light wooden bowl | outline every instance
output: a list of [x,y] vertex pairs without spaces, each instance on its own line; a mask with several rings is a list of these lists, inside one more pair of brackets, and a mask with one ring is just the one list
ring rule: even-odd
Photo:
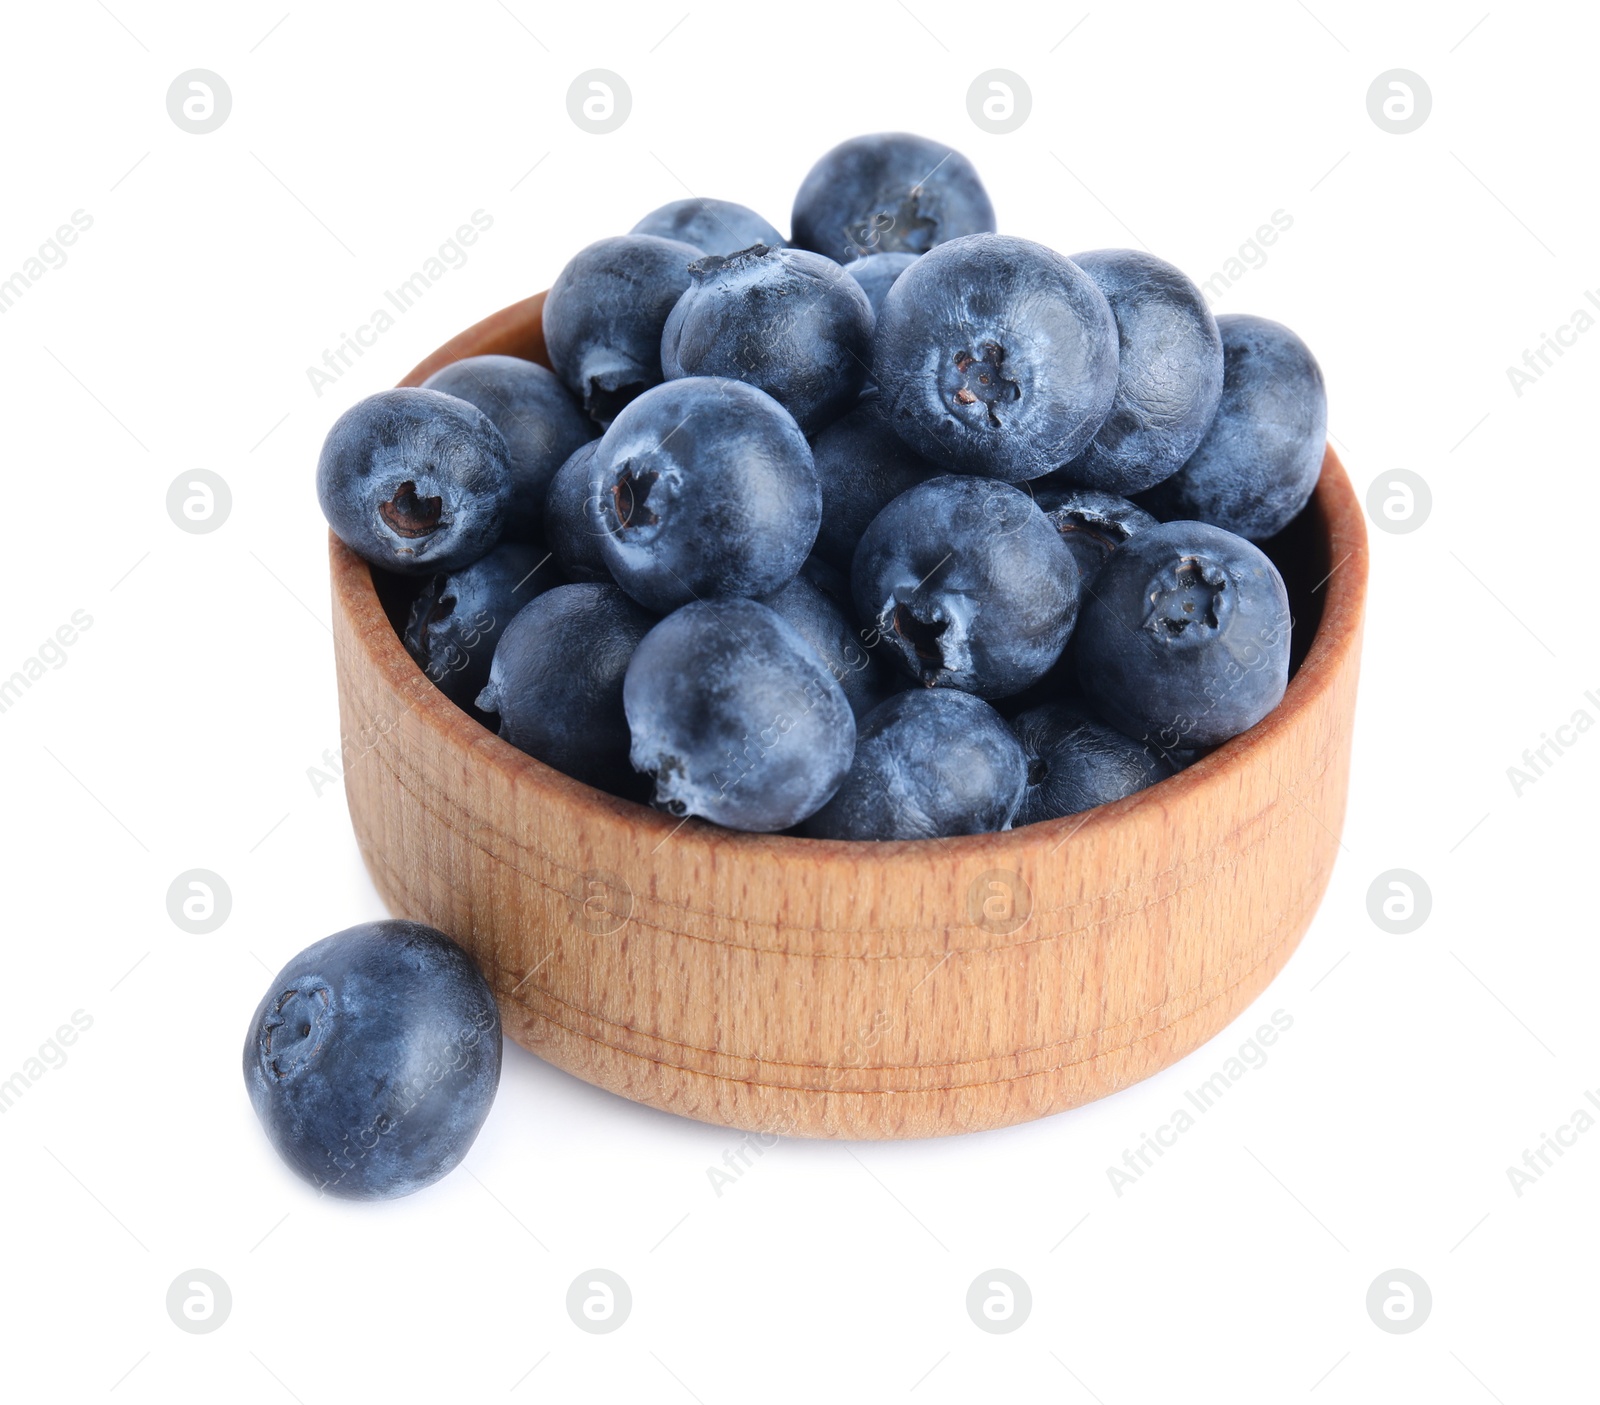
[[[673,818],[593,790],[522,754],[446,701],[406,655],[365,564],[336,540],[330,542],[335,639],[349,809],[368,869],[392,913],[439,926],[472,952],[495,990],[508,1034],[541,1057],[607,1090],[677,1114],[743,1129],[815,1137],[912,1138],[1000,1127],[1077,1106],[1151,1075],[1212,1038],[1257,996],[1287,961],[1325,892],[1343,820],[1367,570],[1364,520],[1349,481],[1330,448],[1311,508],[1270,548],[1291,590],[1298,667],[1282,703],[1264,722],[1177,776],[1111,806],[1010,832],[942,841],[852,843],[742,834]],[[404,381],[409,386],[461,356],[498,352],[545,362],[539,295],[499,312],[442,347]]]

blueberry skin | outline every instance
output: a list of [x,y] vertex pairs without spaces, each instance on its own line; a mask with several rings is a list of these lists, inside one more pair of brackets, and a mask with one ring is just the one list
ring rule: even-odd
[[868,645],[869,632],[858,628],[851,617],[824,591],[802,573],[762,602],[786,621],[805,639],[840,686],[858,722],[894,690],[884,676],[882,666]]
[[1304,342],[1288,328],[1267,319],[1246,314],[1225,314],[1217,318],[1224,349],[1223,389],[1217,413],[1202,442],[1180,470],[1138,500],[1161,519],[1188,518],[1208,522],[1252,540],[1266,540],[1284,529],[1304,508],[1318,482],[1327,442],[1327,403],[1322,371]]
[[895,498],[871,523],[856,550],[851,583],[859,617],[876,628],[903,673],[928,686],[955,688],[995,699],[1021,691],[1051,668],[1063,651],[1077,618],[1080,588],[1076,563],[1054,528],[1027,494],[1014,487],[979,478],[945,475],[926,481]]
[[822,517],[815,548],[817,553],[848,570],[858,542],[873,518],[899,494],[940,473],[940,469],[916,453],[892,430],[879,396],[865,396],[854,409],[819,433],[811,443],[822,498]]
[[581,250],[560,272],[548,292],[543,309],[543,329],[550,362],[565,385],[582,400],[585,411],[602,428],[610,424],[623,407],[643,391],[661,382],[660,349],[662,329],[674,305],[689,285],[688,266],[702,256],[701,250],[689,244],[641,233],[602,239]]
[[606,529],[600,550],[617,583],[645,607],[663,615],[695,598],[769,595],[795,576],[815,540],[822,506],[810,449],[792,417],[770,396],[735,379],[700,377],[671,381],[644,394],[624,410],[603,437],[590,466],[589,490]]
[[656,625],[635,651],[624,682],[624,706],[632,734],[632,766],[655,778],[654,805],[677,815],[696,815],[736,829],[768,833],[786,829],[811,815],[829,799],[850,767],[856,736],[855,720],[843,691],[802,635],[769,607],[751,599],[689,603]]
[[433,683],[459,707],[469,710],[488,679],[498,639],[521,609],[560,580],[544,548],[518,542],[501,545],[481,559],[461,569],[427,578],[412,605],[402,639],[410,655]]
[[816,838],[858,840],[926,839],[1009,830],[1027,787],[1028,765],[1021,744],[992,706],[969,694],[946,690],[913,690],[896,694],[874,711],[861,726],[854,764],[833,798],[805,824],[805,834]]
[[564,461],[581,445],[595,436],[595,429],[557,377],[543,366],[514,356],[484,355],[459,360],[437,371],[424,382],[424,388],[438,390],[467,401],[483,412],[500,431],[507,445],[512,487],[504,540],[524,542],[539,542],[543,504],[550,480]]
[[1175,266],[1138,250],[1105,249],[1071,256],[1105,296],[1118,329],[1119,359],[1115,394],[1107,416],[1087,448],[1061,470],[1062,476],[1078,484],[1125,496],[1148,488],[1176,472],[1200,443],[1215,414],[1221,392],[1223,367],[1222,344],[1215,320],[1198,287]]
[[623,680],[635,648],[657,621],[613,584],[577,583],[554,587],[523,609],[507,627],[495,651],[489,679],[476,703],[481,710],[499,715],[499,735],[514,746],[580,782],[630,798],[643,799],[645,788],[629,765],[630,735],[623,707]]
[[498,1086],[502,1055],[501,1021],[491,991],[467,954],[437,930],[411,921],[378,921],[352,927],[308,946],[279,972],[254,1013],[242,1056],[248,1095],[269,1139],[293,1170],[328,1194],[351,1199],[386,1199],[410,1194],[440,1179],[462,1161],[488,1115]]
[[809,251],[756,245],[729,256],[711,255],[689,266],[692,282],[665,322],[660,353],[662,368],[668,381],[688,376],[723,376],[746,382],[768,393],[789,411],[807,434],[815,432],[847,410],[862,392],[871,356],[873,313],[865,292],[833,262]]
[[1179,521],[1149,527],[1113,552],[1097,576],[1074,641],[1078,681],[1100,717],[1128,736],[1164,750],[1216,746],[1259,722],[1281,701],[1288,679],[1291,621],[1285,585],[1272,562],[1250,542],[1207,523]]
[[1021,713],[1011,724],[1028,759],[1028,786],[1014,823],[1020,826],[1077,813],[1123,798],[1176,773],[1178,767],[1155,746],[1130,739],[1068,703],[1049,703]]
[[1045,482],[1032,484],[1034,499],[1061,537],[1077,564],[1082,585],[1087,589],[1111,552],[1137,532],[1156,524],[1157,519],[1134,504],[1112,493]]
[[512,481],[505,441],[488,417],[469,403],[434,390],[405,388],[380,391],[346,410],[332,426],[322,447],[317,470],[317,496],[329,525],[340,540],[374,566],[409,575],[457,569],[487,554],[502,537],[510,507]]
[[590,440],[575,451],[553,476],[546,498],[543,516],[545,540],[565,576],[571,581],[609,583],[613,580],[601,549],[601,539],[606,532],[599,501],[591,495],[589,479],[590,467],[600,440]]
[[908,133],[883,133],[852,138],[829,150],[807,173],[795,198],[791,222],[791,243],[843,263],[881,251],[920,254],[954,237],[995,230],[993,206],[970,160],[943,144]]
[[867,296],[875,315],[881,311],[883,299],[895,280],[918,259],[915,253],[871,253],[846,264],[846,272],[858,282]]
[[1108,303],[1091,279],[1071,261],[1039,244],[1011,236],[982,234],[951,240],[923,256],[894,282],[884,299],[875,334],[873,373],[896,431],[919,453],[949,469],[1017,482],[1038,477],[1075,458],[1097,434],[1113,402],[1118,370],[1117,328]]
[[786,247],[787,242],[775,227],[750,208],[735,202],[706,198],[687,198],[670,202],[645,215],[629,233],[654,235],[694,246],[705,254],[730,254],[758,243],[774,248]]

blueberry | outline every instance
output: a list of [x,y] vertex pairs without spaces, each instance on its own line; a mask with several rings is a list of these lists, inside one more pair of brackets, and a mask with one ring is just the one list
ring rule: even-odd
[[402,639],[408,651],[430,679],[457,705],[468,710],[488,680],[497,641],[520,609],[560,580],[544,548],[517,543],[502,545],[471,565],[426,579],[412,606]]
[[893,689],[883,674],[882,666],[866,643],[871,632],[860,630],[840,605],[803,573],[763,601],[803,637],[841,687],[858,721],[886,698]]
[[391,389],[369,396],[343,413],[327,433],[317,466],[317,490],[323,513],[336,535],[370,564],[405,574],[453,570],[483,556],[500,541],[509,511],[512,482],[505,439],[476,406],[432,389]]
[[820,432],[812,442],[814,463],[821,491],[822,515],[815,551],[848,569],[860,538],[874,517],[897,495],[941,471],[910,448],[891,428],[879,396],[867,396],[851,411]]
[[1139,498],[1142,504],[1162,519],[1189,518],[1207,522],[1253,540],[1265,540],[1283,530],[1302,510],[1316,487],[1326,447],[1327,404],[1322,371],[1304,342],[1289,329],[1265,318],[1227,313],[1217,319],[1224,347],[1224,375],[1220,404],[1208,432],[1180,471]]
[[1074,557],[1083,586],[1087,588],[1110,553],[1136,532],[1156,524],[1157,519],[1134,504],[1111,493],[1059,484],[1049,479],[1032,484],[1035,500]]
[[700,248],[642,233],[599,240],[580,251],[560,272],[549,290],[543,309],[543,331],[552,367],[570,390],[581,398],[587,414],[604,428],[629,401],[663,379],[660,363],[661,333],[669,313],[689,284],[688,265],[703,256]]
[[1062,472],[1079,484],[1123,495],[1146,489],[1177,472],[1201,441],[1213,419],[1221,392],[1223,369],[1222,343],[1215,320],[1197,286],[1175,266],[1140,251],[1107,249],[1072,256],[1105,296],[1117,325],[1119,345],[1118,377],[1111,407],[1093,440]]
[[346,929],[306,948],[280,971],[254,1013],[243,1051],[243,1071],[250,1099],[270,1141],[292,1169],[330,1195],[355,1199],[393,1198],[415,1192],[443,1177],[463,1159],[487,1116],[498,1086],[502,1055],[501,1022],[489,987],[465,953],[438,930],[410,921],[377,921]]
[[504,538],[511,541],[538,542],[544,500],[551,478],[571,453],[594,436],[594,428],[556,376],[541,365],[516,357],[484,354],[457,361],[436,372],[424,382],[424,387],[453,395],[476,406],[497,426],[507,445],[512,487]]
[[1291,621],[1285,586],[1272,562],[1249,541],[1205,523],[1182,521],[1147,527],[1113,552],[1097,576],[1073,642],[1079,682],[1098,714],[1126,735],[1162,749],[1190,749],[1218,745],[1259,722],[1282,698],[1288,678]]
[[565,576],[571,581],[611,583],[612,578],[601,549],[601,538],[607,533],[598,500],[592,493],[589,480],[591,463],[599,445],[599,440],[590,440],[575,451],[561,467],[551,481],[544,507],[544,530],[546,542]]
[[630,736],[623,708],[623,679],[634,651],[656,620],[614,585],[579,582],[555,587],[524,608],[506,628],[495,651],[488,682],[477,702],[482,711],[499,714],[499,735],[516,747],[579,781],[618,794],[642,799],[644,788],[629,765]]
[[722,376],[744,381],[765,391],[791,412],[804,431],[811,434],[840,415],[856,401],[865,380],[871,355],[873,314],[865,293],[838,265],[813,252],[756,245],[729,256],[711,255],[690,265],[691,284],[667,319],[661,343],[661,363],[667,380],[688,376]]
[[1022,490],[981,478],[946,475],[930,479],[895,498],[871,523],[857,548],[851,577],[859,617],[877,628],[903,672],[929,686],[953,687],[991,699],[1018,692],[1045,673],[1061,654],[1075,623],[1079,601],[1078,572],[1072,555],[1037,505]]
[[786,241],[776,228],[751,209],[735,202],[705,198],[688,198],[672,201],[649,213],[634,226],[630,233],[654,235],[694,246],[706,254],[728,254],[758,243],[774,248],[785,247]]
[[606,529],[600,548],[615,581],[646,607],[663,614],[698,597],[769,595],[794,577],[815,541],[821,508],[811,451],[791,416],[770,396],[737,380],[687,377],[648,391],[625,409],[604,436],[590,466],[590,488]]
[[954,237],[995,230],[994,210],[973,166],[963,155],[940,143],[902,132],[854,137],[829,150],[809,171],[796,196],[791,221],[792,243],[844,263],[876,252],[922,253]]
[[894,695],[871,713],[861,726],[854,762],[834,797],[805,825],[805,833],[816,838],[859,840],[923,839],[993,832],[1010,828],[1027,787],[1028,765],[1021,745],[992,706],[969,694],[947,690],[911,690]]
[[859,283],[867,296],[875,315],[881,311],[883,300],[889,289],[902,273],[916,261],[918,254],[897,252],[870,254],[847,263],[846,272]]
[[773,610],[756,601],[737,599],[690,603],[657,624],[639,645],[627,670],[623,699],[632,737],[632,765],[655,779],[654,804],[676,815],[696,815],[738,829],[768,833],[786,829],[814,813],[831,796],[850,767],[855,743],[855,721],[844,693],[805,639]]
[[1028,787],[1015,821],[1018,826],[1074,814],[1120,799],[1175,773],[1178,768],[1157,746],[1130,739],[1070,704],[1056,702],[1033,708],[1016,717],[1011,724],[1028,759]]
[[1014,482],[1038,477],[1074,459],[1096,435],[1112,403],[1117,381],[1118,353],[1116,324],[1103,294],[1077,265],[1039,244],[1010,236],[983,234],[950,240],[922,257],[897,279],[885,296],[875,335],[873,373],[896,431],[923,455],[955,471],[984,474]]

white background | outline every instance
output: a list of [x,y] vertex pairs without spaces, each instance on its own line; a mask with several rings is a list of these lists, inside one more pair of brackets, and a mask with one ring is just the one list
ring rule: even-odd
[[[1596,289],[1593,81],[1600,27],[1573,5],[1258,3],[1071,8],[918,0],[839,7],[671,4],[216,5],[70,0],[6,10],[4,278],[78,209],[94,224],[0,319],[9,598],[0,623],[0,675],[9,675],[80,608],[94,624],[0,720],[8,910],[0,1079],[80,1009],[93,1026],[0,1117],[5,1236],[0,1377],[14,1399],[320,1401],[535,1396],[564,1400],[1268,1401],[1551,1400],[1592,1396],[1598,1128],[1517,1196],[1506,1171],[1600,1087],[1593,877],[1598,728],[1516,796],[1505,769],[1597,692],[1594,417],[1600,330],[1586,335],[1519,397],[1506,371]],[[1286,972],[1234,1027],[1169,1071],[1102,1103],[1019,1129],[925,1144],[780,1143],[718,1198],[706,1173],[739,1138],[606,1096],[511,1047],[495,1112],[461,1171],[416,1198],[372,1207],[319,1199],[276,1161],[243,1095],[238,1049],[269,972],[315,938],[380,913],[336,786],[316,794],[306,772],[339,744],[315,455],[332,418],[480,316],[547,285],[572,251],[687,191],[743,200],[780,225],[809,162],[846,135],[897,127],[953,142],[982,169],[1003,227],[1067,251],[1139,242],[1204,280],[1279,209],[1293,227],[1215,306],[1277,317],[1302,333],[1326,369],[1334,436],[1360,489],[1396,467],[1423,475],[1435,506],[1414,534],[1373,533],[1373,581],[1346,843],[1324,906]],[[1278,1008],[1294,1022],[1258,1068],[1120,1198],[1106,1173]],[[306,372],[480,208],[493,227],[334,387],[316,396]],[[598,1265],[630,1282],[633,1317],[612,1336],[579,1333],[563,1308],[568,1283]],[[969,1282],[994,1266],[1026,1278],[1033,1317],[1011,1335],[978,1332],[963,1306]],[[585,134],[566,115],[568,83],[596,66],[626,78],[634,111],[615,134]],[[182,1334],[166,1314],[167,1285],[198,1266],[231,1285],[232,1316],[212,1335]],[[167,485],[198,467],[224,476],[234,503],[221,531],[188,536],[166,516]],[[1432,1317],[1411,1335],[1381,1333],[1364,1308],[1369,1283],[1398,1266],[1431,1285]],[[220,931],[190,936],[167,917],[167,885],[197,866],[224,876],[234,907]],[[989,67],[1021,73],[1035,101],[1019,131],[992,136],[968,118],[966,90]],[[195,66],[221,73],[234,95],[228,122],[198,137],[168,119],[167,86]],[[1422,874],[1434,897],[1426,925],[1395,937],[1368,918],[1367,886],[1391,867]],[[1434,106],[1420,130],[1396,137],[1368,118],[1367,87],[1392,67],[1422,74]]]

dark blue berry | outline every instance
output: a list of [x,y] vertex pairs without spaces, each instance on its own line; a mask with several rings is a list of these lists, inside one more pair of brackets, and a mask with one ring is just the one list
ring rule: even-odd
[[833,798],[805,824],[805,833],[816,838],[859,840],[921,839],[993,832],[1010,828],[1027,786],[1028,765],[1021,745],[996,711],[976,696],[949,690],[911,690],[894,695],[871,713],[861,726],[854,763]]
[[841,687],[858,721],[885,699],[894,689],[868,642],[873,632],[860,629],[841,606],[803,573],[763,601],[803,637]]
[[552,367],[569,389],[581,399],[588,415],[604,428],[629,401],[663,379],[660,361],[661,332],[673,307],[689,285],[688,265],[703,256],[695,246],[642,233],[601,239],[580,251],[560,272],[549,290],[543,309],[543,331]]
[[576,450],[562,466],[552,480],[546,498],[543,521],[546,544],[553,553],[563,575],[573,582],[613,582],[600,547],[606,530],[598,499],[592,494],[589,479],[592,460],[599,446],[599,440],[591,440]]
[[875,333],[873,374],[896,432],[927,458],[955,471],[984,474],[1014,482],[1038,477],[1074,459],[1096,435],[1111,405],[1117,382],[1117,326],[1104,296],[1081,268],[1044,246],[1011,236],[981,233],[942,244],[901,274],[885,297]]
[[761,832],[784,830],[811,815],[830,797],[849,768],[855,745],[855,722],[845,694],[803,636],[773,610],[751,599],[692,602],[657,624],[636,649],[624,683],[624,704],[632,734],[632,766],[654,778],[654,804],[676,815],[695,815],[738,829]]
[[1178,768],[1170,757],[1153,744],[1136,741],[1107,726],[1070,703],[1049,703],[1024,712],[1011,721],[1028,761],[1028,787],[1014,823],[1019,826],[1073,814],[1120,799],[1173,774]]
[[736,202],[706,198],[686,198],[670,202],[649,213],[634,226],[630,233],[654,235],[694,246],[706,254],[728,254],[759,243],[775,248],[782,247],[787,243],[778,230],[754,211]]
[[843,263],[878,252],[923,253],[948,239],[995,229],[994,209],[973,165],[964,156],[941,143],[907,133],[883,133],[852,138],[829,150],[808,172],[796,196],[791,221],[791,243]]
[[767,392],[790,412],[806,433],[813,433],[851,407],[861,390],[870,364],[873,314],[865,293],[837,264],[813,252],[757,245],[729,256],[711,255],[690,265],[692,282],[666,321],[661,347],[661,363],[667,380],[690,376],[719,376],[741,380]]
[[993,699],[1021,691],[1055,664],[1072,632],[1079,604],[1078,572],[1071,553],[1037,505],[1018,488],[981,478],[946,475],[926,481],[895,498],[871,523],[857,548],[851,577],[858,615],[878,631],[903,672],[927,686],[952,687]]
[[902,273],[916,261],[918,255],[910,253],[875,253],[853,260],[846,265],[846,272],[856,280],[866,294],[875,314],[881,311],[883,300],[889,289]]
[[355,404],[337,419],[324,441],[317,469],[317,490],[323,513],[337,537],[371,564],[405,574],[453,570],[486,555],[501,539],[509,511],[512,481],[505,441],[488,417],[471,404],[439,391],[407,388],[382,391]]
[[594,437],[594,428],[557,377],[543,366],[514,356],[484,355],[459,360],[437,371],[424,382],[424,388],[441,391],[472,403],[493,422],[506,442],[512,482],[505,536],[506,541],[539,542],[543,506],[549,483],[560,465],[581,445]]
[[468,710],[488,680],[497,642],[518,611],[561,580],[545,548],[508,542],[467,567],[426,579],[412,605],[402,638],[407,650],[430,679],[457,705]]
[[511,744],[573,778],[613,793],[642,798],[644,789],[629,764],[630,735],[623,707],[623,679],[634,650],[656,620],[614,585],[581,583],[558,586],[542,595],[511,620],[496,648],[488,681],[476,703],[482,711],[499,715],[499,735]]
[[816,546],[818,553],[848,570],[861,536],[874,517],[896,496],[941,471],[908,446],[890,427],[879,396],[865,396],[854,409],[819,433],[811,443],[821,493],[822,515]]
[[1138,531],[1156,524],[1157,519],[1126,499],[1101,491],[1060,484],[1052,480],[1040,480],[1031,485],[1035,500],[1057,531],[1077,564],[1082,584],[1086,590],[1110,553]]
[[1214,747],[1256,724],[1281,701],[1288,678],[1291,620],[1285,586],[1272,562],[1250,542],[1206,523],[1178,521],[1145,528],[1113,552],[1095,579],[1074,639],[1077,676],[1084,693],[1101,717],[1128,736],[1163,750]]
[[1316,486],[1327,444],[1327,406],[1322,371],[1304,342],[1288,328],[1262,317],[1227,313],[1217,319],[1224,350],[1223,390],[1214,421],[1193,454],[1178,472],[1139,498],[1140,502],[1164,521],[1185,517],[1207,522],[1253,540],[1266,540],[1284,529],[1301,512]]
[[350,928],[307,947],[277,974],[253,1016],[243,1053],[243,1072],[252,1104],[271,1142],[291,1168],[328,1194],[353,1199],[393,1198],[414,1192],[440,1179],[463,1159],[489,1113],[501,1074],[502,1042],[499,1015],[489,987],[465,953],[437,930],[410,921],[380,921]]
[[1122,495],[1146,489],[1177,472],[1201,442],[1217,410],[1223,375],[1222,345],[1216,322],[1198,287],[1176,267],[1141,251],[1110,249],[1074,255],[1073,260],[1094,282],[1109,303],[1119,334],[1119,363],[1115,394],[1108,414],[1088,447],[1063,469],[1063,475],[1082,485]]
[[811,452],[793,418],[770,396],[737,380],[698,377],[671,381],[644,394],[625,409],[604,436],[590,466],[590,495],[596,499],[606,529],[601,551],[616,582],[639,602],[662,615],[696,598],[768,595],[793,579],[814,543],[822,509]]

